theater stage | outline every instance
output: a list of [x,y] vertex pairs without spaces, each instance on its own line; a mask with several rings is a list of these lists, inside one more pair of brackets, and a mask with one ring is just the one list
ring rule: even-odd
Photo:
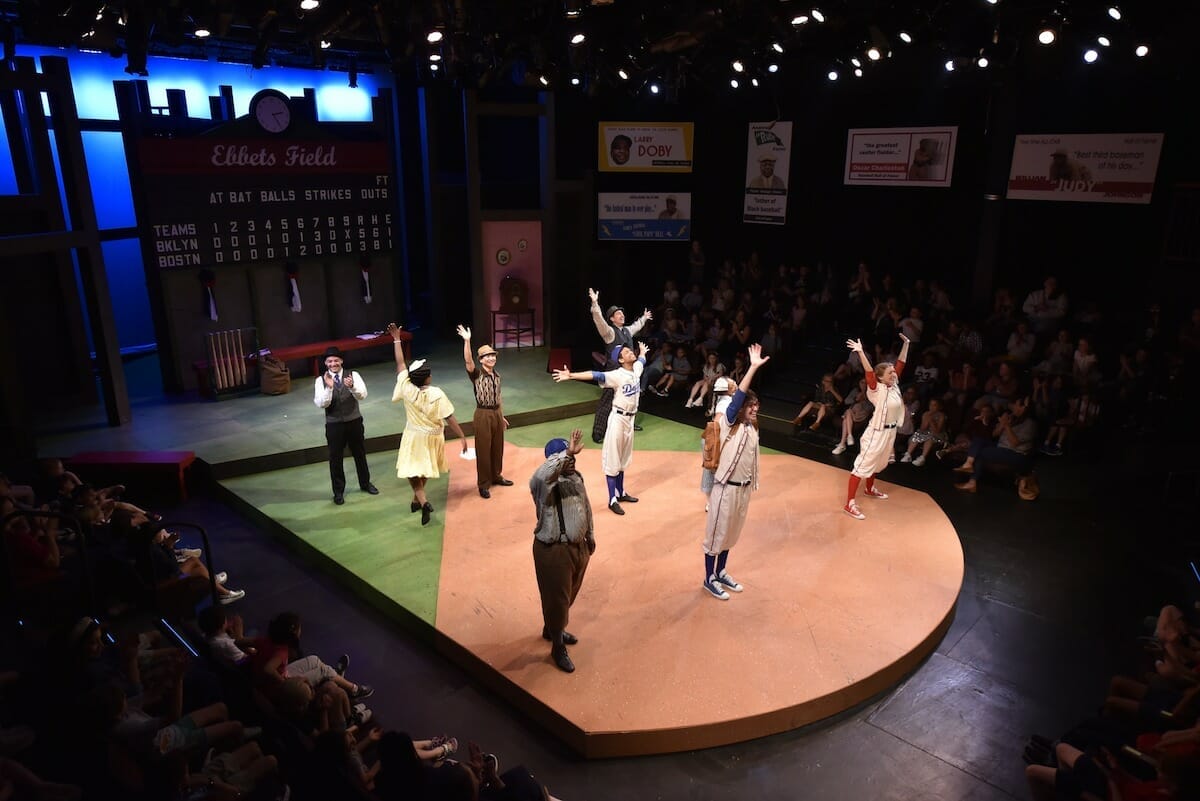
[[[393,444],[402,414],[375,406],[365,412],[376,450],[369,457],[379,497],[349,490],[343,508],[331,505],[318,416],[304,383],[289,396],[169,405],[146,416],[172,421],[165,431],[121,431],[120,439],[162,448],[194,447],[228,499],[372,604],[420,635],[585,757],[674,752],[735,742],[793,729],[843,711],[896,684],[932,652],[950,624],[963,576],[963,551],[948,519],[928,495],[883,482],[889,501],[860,500],[868,520],[857,521],[841,513],[846,470],[764,449],[761,482],[742,541],[731,553],[729,570],[747,589],[722,602],[701,591],[703,498],[699,491],[699,429],[647,414],[627,477],[627,489],[642,499],[621,518],[605,510],[599,447],[589,442],[579,459],[595,508],[598,547],[570,622],[581,642],[570,649],[578,670],[569,676],[555,669],[544,641],[530,549],[533,511],[525,481],[542,459],[541,444],[576,427],[590,428],[590,416],[568,417],[597,395],[583,384],[553,385],[532,353],[509,361],[509,376],[526,361],[525,408],[511,408],[505,472],[517,485],[495,489],[487,502],[475,492],[473,464],[451,455],[451,473],[430,484],[435,519],[426,528],[408,511],[409,489],[395,476]],[[229,433],[189,445],[203,417],[220,408],[250,432],[259,423],[270,428],[266,441],[288,440],[295,446],[271,452],[231,443]],[[363,370],[378,405],[390,386],[379,365]],[[91,431],[82,450],[104,448],[102,431]],[[466,398],[453,398],[462,410],[471,409]],[[452,391],[458,382],[438,381]]]

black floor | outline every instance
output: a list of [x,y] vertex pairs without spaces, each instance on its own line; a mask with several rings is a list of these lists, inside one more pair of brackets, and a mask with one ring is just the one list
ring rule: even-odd
[[[1189,539],[1194,537],[1195,474],[1178,483],[1181,491],[1163,492],[1168,466],[1146,455],[1154,434],[1117,430],[1089,450],[1039,463],[1043,495],[1034,503],[1019,501],[1010,482],[994,478],[972,496],[953,490],[954,475],[943,465],[893,465],[884,479],[931,492],[961,533],[967,569],[954,624],[937,651],[903,683],[870,702],[823,724],[745,744],[672,756],[584,761],[470,681],[459,669],[376,615],[336,585],[215,501],[199,497],[178,512],[209,527],[221,564],[250,595],[239,610],[250,626],[261,628],[270,615],[288,608],[303,616],[305,646],[331,660],[345,650],[353,655],[352,676],[378,686],[371,703],[384,722],[415,735],[449,734],[499,752],[504,764],[525,763],[565,801],[594,798],[679,799],[1026,799],[1021,749],[1030,732],[1055,734],[1097,709],[1110,674],[1129,665],[1141,619],[1168,598],[1190,603],[1199,588],[1188,567]],[[769,436],[771,444],[813,459],[848,465],[853,452],[832,458],[825,443],[790,437],[782,428]],[[660,406],[664,414],[686,418],[680,403]],[[711,670],[722,670],[721,653],[711,653]]]

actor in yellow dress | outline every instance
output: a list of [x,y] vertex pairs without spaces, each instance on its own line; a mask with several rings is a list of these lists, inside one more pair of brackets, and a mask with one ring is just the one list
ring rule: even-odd
[[468,444],[463,431],[454,414],[454,407],[444,392],[431,384],[431,374],[423,360],[417,360],[410,366],[406,364],[400,337],[400,327],[391,322],[386,330],[392,335],[397,372],[397,378],[392,397],[393,403],[403,400],[406,412],[406,422],[397,456],[397,476],[408,480],[414,492],[410,510],[422,512],[422,525],[428,524],[433,508],[427,499],[425,489],[427,479],[440,477],[441,472],[448,471],[445,449],[444,429],[447,424],[462,441],[462,452],[467,453]]

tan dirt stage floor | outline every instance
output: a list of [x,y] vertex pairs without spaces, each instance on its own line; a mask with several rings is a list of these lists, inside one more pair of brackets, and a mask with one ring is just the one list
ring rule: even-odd
[[561,673],[549,659],[549,644],[540,638],[542,624],[531,553],[533,508],[526,481],[543,459],[541,451],[508,445],[504,472],[518,482],[512,488],[494,487],[490,501],[476,495],[473,470],[452,469],[436,621],[438,643],[492,687],[547,726],[579,753],[591,757],[673,752],[742,741],[803,726],[849,708],[898,683],[935,648],[951,622],[964,571],[963,552],[952,524],[929,495],[880,481],[888,500],[858,499],[867,519],[858,521],[842,513],[848,472],[790,455],[762,455],[760,481],[740,543],[731,551],[728,570],[746,589],[723,602],[702,591],[704,507],[697,453],[637,451],[626,475],[626,490],[641,499],[621,517],[607,511],[599,449],[588,448],[578,457],[595,513],[597,546],[568,626],[580,642],[569,649],[577,671]]

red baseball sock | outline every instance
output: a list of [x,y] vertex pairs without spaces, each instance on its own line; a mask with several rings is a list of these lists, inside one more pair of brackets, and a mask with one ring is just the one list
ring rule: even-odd
[[848,503],[854,499],[861,481],[860,477],[852,474],[849,480],[847,502]]
[[867,478],[865,487],[867,492],[873,492],[874,490],[875,474]]

